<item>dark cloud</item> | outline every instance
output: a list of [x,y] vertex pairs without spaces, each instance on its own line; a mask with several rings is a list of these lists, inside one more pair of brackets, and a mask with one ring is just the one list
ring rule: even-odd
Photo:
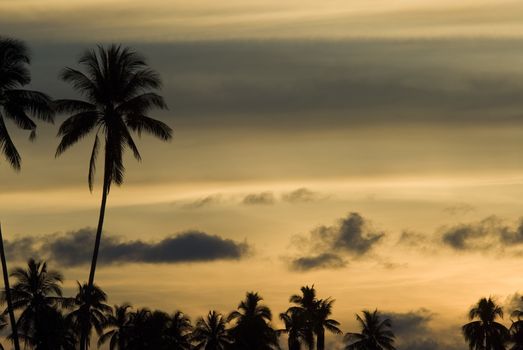
[[215,195],[210,195],[196,200],[192,202],[184,204],[182,208],[191,209],[198,209],[209,206],[213,205],[218,204],[222,201],[222,195],[218,194],[213,194]]
[[275,200],[274,194],[271,192],[266,191],[268,192],[255,193],[246,195],[243,199],[241,203],[248,205],[270,205],[274,204]]
[[[435,315],[429,309],[421,308],[421,309],[404,313],[386,312],[382,315],[391,319],[392,323],[392,328],[395,335],[398,349],[409,350],[461,350],[465,349],[459,334],[448,334],[443,338],[441,334],[433,330],[429,324]],[[459,329],[458,325],[452,329]]]
[[[126,241],[121,238],[105,234],[100,247],[100,261],[107,264],[116,263],[177,263],[200,262],[219,260],[231,260],[244,258],[249,250],[249,245],[198,231],[188,231],[167,237],[157,242],[148,242],[140,240]],[[7,251],[19,258],[26,259],[32,256],[51,259],[65,265],[74,266],[90,262],[95,233],[93,229],[85,228],[62,235],[50,235],[38,238],[26,237],[6,242]]]
[[523,220],[520,221],[519,225],[515,227],[511,227],[507,225],[499,218],[495,216],[491,216],[475,223],[461,224],[450,227],[446,227],[442,228],[441,240],[446,245],[456,250],[462,251],[469,250],[486,250],[494,248],[501,248],[523,244]]
[[291,203],[309,202],[317,200],[320,198],[319,194],[310,190],[306,188],[300,188],[293,191],[285,193],[282,196],[282,200]]
[[334,269],[345,267],[347,263],[343,258],[336,254],[330,253],[324,253],[319,255],[313,256],[308,256],[296,258],[291,261],[291,268],[295,270],[299,270],[304,271],[318,269],[323,269],[327,268]]
[[384,316],[390,318],[392,322],[393,326],[394,333],[400,338],[406,339],[411,338],[416,335],[422,334],[426,334],[429,330],[428,325],[429,321],[432,319],[433,315],[429,310],[423,308],[415,311],[411,311],[404,313],[400,313],[388,312],[384,313]]
[[372,228],[369,222],[358,213],[350,213],[347,217],[339,220],[338,224],[331,226],[321,226],[315,229],[311,232],[309,237],[298,236],[293,239],[293,243],[301,250],[305,249],[310,253],[293,258],[291,264],[292,269],[298,267],[302,270],[322,268],[339,268],[344,266],[345,262],[345,257],[360,257],[368,253],[375,245],[381,241],[385,234]]

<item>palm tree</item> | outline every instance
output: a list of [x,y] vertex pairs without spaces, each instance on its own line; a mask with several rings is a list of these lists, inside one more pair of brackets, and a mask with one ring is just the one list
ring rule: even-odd
[[317,338],[317,350],[325,350],[325,330],[326,330],[334,334],[340,334],[343,332],[337,327],[341,324],[337,321],[329,318],[332,312],[332,305],[335,301],[331,299],[324,299],[326,300],[321,300],[317,303],[317,307],[314,313],[313,319],[312,321],[314,333],[316,334]]
[[509,338],[509,332],[504,325],[496,321],[497,318],[503,318],[503,309],[495,303],[491,298],[481,298],[478,302],[469,312],[469,317],[471,322],[466,324],[461,328],[465,339],[468,343],[471,350],[501,350],[505,349],[505,344]]
[[150,310],[146,308],[141,308],[131,313],[130,318],[129,327],[127,335],[127,342],[126,349],[131,350],[137,350],[146,349],[148,345],[149,337],[147,332],[149,325],[149,320],[152,314]]
[[[13,169],[19,171],[21,167],[21,157],[9,134],[4,118],[12,120],[20,129],[30,130],[30,140],[36,136],[36,125],[29,115],[46,122],[53,122],[54,118],[50,97],[40,92],[22,89],[26,85],[30,83],[31,79],[28,67],[30,63],[30,57],[28,47],[21,41],[0,37],[0,150]],[[8,272],[3,244],[3,239],[0,231],[0,252],[3,271],[4,284],[6,292],[7,306],[9,312],[15,350],[20,350],[14,314],[12,309],[9,289]]]
[[165,330],[164,329],[165,334],[166,344],[169,349],[190,350],[192,346],[191,341],[191,335],[192,327],[190,319],[184,314],[180,311],[176,311],[173,315],[170,316],[169,322]]
[[277,334],[270,324],[272,317],[272,313],[268,307],[260,304],[263,299],[256,293],[252,292],[247,292],[245,300],[241,301],[237,311],[233,311],[227,318],[227,322],[235,322],[234,327],[229,331],[234,339],[236,347],[242,349],[246,348],[254,350],[261,350],[278,348],[278,341]]
[[89,166],[88,179],[89,188],[92,192],[97,157],[100,146],[100,136],[102,136],[105,146],[104,168],[102,197],[88,285],[93,285],[104,219],[107,198],[112,182],[120,186],[123,182],[124,174],[123,155],[126,148],[131,149],[136,160],[142,160],[131,134],[131,130],[140,136],[143,131],[165,141],[172,139],[172,129],[165,124],[145,115],[153,108],[167,108],[162,96],[150,91],[160,88],[161,82],[157,73],[148,67],[144,59],[133,50],[115,45],[105,48],[99,45],[97,51],[88,51],[78,61],[85,69],[86,73],[70,68],[63,69],[61,79],[71,84],[86,100],[56,100],[56,111],[73,114],[60,125],[58,135],[62,137],[56,152],[57,157],[91,132],[96,133]]
[[[10,276],[16,279],[16,283],[12,287],[11,292],[14,310],[21,310],[17,326],[25,340],[26,344],[38,347],[48,337],[47,326],[49,325],[48,318],[53,319],[59,323],[61,318],[56,315],[57,307],[62,306],[67,306],[71,303],[70,299],[62,297],[61,284],[63,280],[62,275],[56,271],[48,270],[46,262],[40,262],[30,259],[27,264],[27,269],[20,268],[16,268],[12,271]],[[5,300],[6,292],[1,293],[1,299]]]
[[85,350],[89,348],[90,340],[90,335],[93,328],[96,330],[99,335],[102,333],[105,322],[105,314],[111,312],[111,307],[106,304],[107,298],[106,294],[102,289],[95,285],[91,288],[86,284],[81,285],[78,281],[78,292],[74,300],[74,306],[77,308],[71,312],[67,317],[76,331],[80,334],[80,349]]
[[284,313],[279,314],[280,318],[284,323],[285,328],[279,332],[287,334],[288,340],[288,350],[301,350],[301,342],[306,340],[305,325],[306,321],[303,316],[303,313],[289,309]]
[[312,287],[306,286],[301,287],[301,295],[296,294],[291,296],[289,301],[297,305],[290,307],[288,311],[298,314],[303,321],[302,328],[303,340],[310,350],[314,349],[314,330],[313,319],[317,309],[318,301],[314,285],[310,286]]
[[126,347],[126,339],[129,335],[131,314],[128,310],[132,307],[128,304],[124,304],[120,306],[115,304],[110,313],[105,314],[105,319],[103,324],[103,328],[109,328],[109,330],[102,334],[99,338],[98,343],[98,348],[109,340],[109,350],[124,350]]
[[395,350],[394,343],[394,339],[395,337],[391,329],[392,327],[391,320],[387,318],[383,320],[376,309],[373,313],[367,310],[363,310],[363,318],[356,314],[356,320],[360,323],[361,329],[361,333],[346,333],[345,340],[349,344],[344,348],[347,350]]
[[226,329],[226,323],[222,315],[214,311],[210,311],[205,318],[198,318],[195,329],[192,335],[192,339],[195,343],[194,350],[226,350],[232,341]]

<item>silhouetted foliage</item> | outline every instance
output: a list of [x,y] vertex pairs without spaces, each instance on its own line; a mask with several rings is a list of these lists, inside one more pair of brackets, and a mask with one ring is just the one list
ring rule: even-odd
[[270,323],[272,320],[272,313],[268,307],[260,304],[263,299],[258,294],[250,291],[246,296],[245,300],[241,301],[238,307],[237,311],[233,311],[227,318],[227,322],[235,322],[234,326],[230,330],[230,334],[234,341],[233,349],[268,350],[278,348],[278,339],[276,331],[271,327]]
[[503,350],[509,339],[509,331],[504,325],[496,321],[499,318],[503,318],[503,309],[495,303],[491,298],[481,298],[478,302],[469,312],[470,323],[465,324],[462,328],[463,335],[468,343],[471,350]]
[[15,170],[20,170],[21,166],[21,157],[16,148],[10,136],[6,126],[4,118],[11,120],[15,125],[24,130],[30,131],[30,139],[34,139],[36,132],[36,125],[31,116],[43,121],[52,123],[54,119],[54,114],[51,104],[51,100],[46,94],[36,91],[21,89],[32,81],[28,67],[30,63],[30,57],[28,47],[21,41],[0,37],[0,149],[8,162]]
[[198,318],[194,331],[192,335],[192,339],[195,343],[194,348],[196,350],[226,350],[233,342],[226,328],[226,322],[223,316],[215,311],[210,311],[205,318]]
[[89,348],[90,340],[90,335],[93,329],[100,335],[102,333],[105,322],[105,315],[111,312],[111,307],[105,304],[107,300],[107,295],[96,285],[90,287],[86,284],[81,285],[78,281],[78,292],[74,300],[74,305],[75,309],[68,314],[67,319],[78,334],[80,334],[80,349],[84,350]]
[[387,318],[383,320],[377,310],[371,312],[367,310],[363,310],[363,319],[360,315],[356,315],[356,318],[361,327],[361,333],[347,333],[344,340],[348,343],[345,349],[348,350],[395,350],[394,343],[395,336],[392,330],[391,320]]

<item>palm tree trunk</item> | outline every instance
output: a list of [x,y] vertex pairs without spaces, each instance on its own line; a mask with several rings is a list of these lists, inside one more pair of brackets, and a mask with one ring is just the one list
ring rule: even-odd
[[9,281],[8,272],[2,236],[1,225],[0,226],[0,254],[2,266],[4,282],[5,290],[7,305],[10,321],[12,332],[14,346],[15,350],[20,350],[17,328],[14,312],[12,305],[11,293],[10,288]]
[[98,223],[92,260],[89,278],[88,286],[92,287],[94,283],[94,279],[100,245],[103,226],[107,197],[108,194],[109,182],[104,173],[104,181],[103,188],[101,205],[99,215],[99,219]]
[[325,346],[325,334],[323,329],[317,331],[317,350],[324,350]]

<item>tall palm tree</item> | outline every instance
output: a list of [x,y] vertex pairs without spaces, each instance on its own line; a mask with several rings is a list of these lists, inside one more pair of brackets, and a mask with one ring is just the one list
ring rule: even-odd
[[236,322],[230,332],[234,340],[235,346],[240,349],[266,350],[278,348],[278,339],[276,331],[271,327],[270,323],[272,319],[272,314],[270,309],[266,306],[259,303],[263,300],[257,293],[251,292],[247,292],[245,300],[241,301],[237,311],[233,311],[227,318],[227,322]]
[[180,311],[176,311],[173,315],[171,315],[167,326],[165,330],[164,329],[165,335],[166,344],[169,349],[190,350],[192,346],[191,341],[191,335],[192,327],[190,319],[186,315]]
[[491,298],[481,298],[478,302],[469,312],[469,317],[471,322],[466,324],[461,328],[465,339],[468,343],[471,350],[505,350],[505,345],[509,338],[509,331],[504,325],[496,321],[499,318],[503,318],[503,309],[495,303]]
[[165,109],[166,105],[162,97],[152,91],[160,88],[161,82],[157,73],[148,67],[144,59],[133,50],[112,44],[107,49],[99,45],[97,50],[87,51],[78,62],[85,68],[85,72],[70,68],[63,69],[61,79],[71,84],[74,89],[83,96],[86,100],[56,100],[56,111],[72,115],[61,124],[58,135],[62,137],[56,152],[57,157],[92,131],[96,134],[89,165],[88,180],[89,187],[92,191],[97,158],[102,136],[105,146],[102,197],[88,285],[93,286],[104,219],[107,198],[112,182],[120,186],[123,182],[124,174],[123,155],[126,148],[130,149],[137,160],[142,159],[130,132],[135,132],[140,136],[143,131],[165,141],[172,139],[172,129],[164,123],[145,115],[153,108]]
[[[47,337],[48,318],[61,322],[56,314],[58,307],[71,305],[72,299],[62,297],[61,284],[63,280],[62,275],[56,271],[48,270],[46,262],[37,262],[33,259],[30,259],[27,264],[27,269],[19,268],[15,268],[11,273],[11,277],[17,279],[11,290],[13,302],[13,309],[21,311],[17,324],[18,329],[24,337],[26,344],[38,347]],[[1,294],[1,299],[5,300],[5,292]]]
[[226,329],[226,322],[223,316],[215,311],[210,311],[205,318],[200,318],[197,320],[195,329],[192,335],[192,339],[195,343],[194,350],[225,350],[231,345],[232,341]]
[[[28,66],[31,62],[28,47],[21,41],[0,37],[0,150],[12,168],[19,171],[21,167],[21,157],[9,133],[4,119],[12,120],[19,128],[30,131],[30,139],[34,139],[36,132],[36,125],[30,116],[47,122],[53,122],[54,116],[51,106],[51,100],[47,95],[37,91],[23,89],[24,86],[30,83],[31,79]],[[0,251],[5,289],[7,293],[6,298],[12,330],[15,350],[20,350],[14,314],[12,309],[9,290],[8,271],[3,244],[0,245]],[[0,231],[0,241],[3,239]]]
[[106,314],[103,326],[104,329],[110,328],[109,330],[99,336],[98,347],[102,346],[104,344],[109,340],[109,350],[122,350],[126,349],[126,340],[129,335],[130,322],[131,318],[131,314],[129,311],[132,305],[126,304],[121,305],[116,305],[112,308],[111,312]]
[[347,333],[344,340],[348,343],[345,349],[348,350],[395,350],[394,343],[394,334],[392,331],[392,324],[390,319],[382,319],[376,309],[373,313],[367,310],[363,310],[363,318],[356,314],[356,318],[361,327],[361,333]]
[[329,318],[332,312],[332,306],[335,300],[329,299],[324,299],[326,300],[321,300],[317,303],[317,307],[314,313],[313,319],[312,321],[314,333],[316,334],[317,338],[317,350],[325,350],[325,330],[326,330],[334,334],[340,334],[343,332],[337,327],[341,324],[337,321]]
[[105,315],[112,310],[110,306],[104,303],[107,301],[107,295],[102,289],[95,285],[91,288],[86,284],[81,285],[78,281],[78,291],[74,301],[75,310],[71,311],[67,317],[76,331],[80,334],[80,349],[85,350],[89,348],[90,340],[90,334],[94,328],[99,335],[102,333],[105,322]]

